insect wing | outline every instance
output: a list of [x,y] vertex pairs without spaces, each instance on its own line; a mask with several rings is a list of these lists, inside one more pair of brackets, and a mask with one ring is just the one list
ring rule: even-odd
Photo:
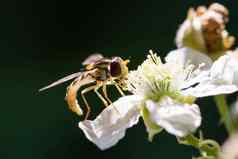
[[99,60],[104,58],[103,55],[99,54],[100,53],[97,53],[93,54],[86,58],[82,63],[83,65],[87,65],[92,64],[98,61],[99,61]]
[[80,76],[82,73],[83,72],[79,72],[72,74],[62,78],[56,81],[51,84],[40,89],[38,90],[40,91],[44,91],[45,90],[53,87],[60,84],[70,80]]

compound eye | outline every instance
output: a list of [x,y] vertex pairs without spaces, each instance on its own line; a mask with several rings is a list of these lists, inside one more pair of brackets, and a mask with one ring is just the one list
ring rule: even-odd
[[115,61],[111,62],[109,70],[110,70],[110,72],[111,76],[116,77],[120,76],[121,74],[121,66],[119,62],[118,61]]

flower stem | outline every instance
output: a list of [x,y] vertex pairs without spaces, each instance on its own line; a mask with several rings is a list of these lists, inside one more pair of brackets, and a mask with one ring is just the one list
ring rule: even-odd
[[220,151],[220,146],[216,141],[208,139],[209,140],[206,140],[200,139],[195,136],[191,134],[187,136],[182,138],[179,138],[178,141],[180,144],[189,145],[190,145],[199,150],[200,150],[201,153],[203,157],[211,157],[218,158]]
[[228,133],[230,135],[232,134],[234,130],[234,126],[229,112],[228,106],[227,104],[225,95],[219,95],[214,97],[218,111],[219,111],[221,118],[221,122],[223,122]]

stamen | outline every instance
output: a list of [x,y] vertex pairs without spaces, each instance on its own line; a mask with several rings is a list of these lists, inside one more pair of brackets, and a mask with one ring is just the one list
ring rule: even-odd
[[191,64],[186,68],[186,70],[185,71],[187,75],[185,79],[186,80],[190,79],[192,74],[194,71],[195,66]]
[[[150,54],[146,57],[149,58],[143,62],[137,69],[136,71],[131,71],[128,76],[128,90],[134,93],[134,94],[138,94],[143,95],[146,99],[150,99],[155,101],[159,101],[160,100],[164,97],[169,97],[180,103],[192,103],[195,99],[195,97],[188,96],[184,96],[184,95],[180,93],[179,86],[176,84],[182,83],[186,80],[190,79],[194,72],[195,65],[189,64],[185,68],[181,67],[178,67],[174,68],[169,65],[165,64],[162,63],[159,57],[158,58],[156,54],[154,54],[152,50],[148,50]],[[202,64],[198,67],[202,67],[205,65],[203,64]],[[182,76],[182,78],[177,78],[177,76]],[[181,81],[176,81],[178,80],[183,80]]]

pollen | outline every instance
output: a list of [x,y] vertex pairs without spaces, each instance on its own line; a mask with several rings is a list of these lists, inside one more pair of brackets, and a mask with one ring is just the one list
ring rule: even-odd
[[160,58],[150,50],[150,54],[148,55],[146,60],[139,66],[138,66],[137,70],[131,71],[129,72],[127,84],[128,84],[128,90],[134,94],[141,95],[145,97],[145,99],[149,99],[155,101],[160,101],[164,97],[169,97],[175,100],[180,103],[189,103],[189,104],[194,102],[195,98],[191,96],[185,96],[180,93],[179,87],[185,80],[189,79],[194,69],[194,65],[190,65],[185,69],[176,65],[170,65],[167,63],[162,63]]

